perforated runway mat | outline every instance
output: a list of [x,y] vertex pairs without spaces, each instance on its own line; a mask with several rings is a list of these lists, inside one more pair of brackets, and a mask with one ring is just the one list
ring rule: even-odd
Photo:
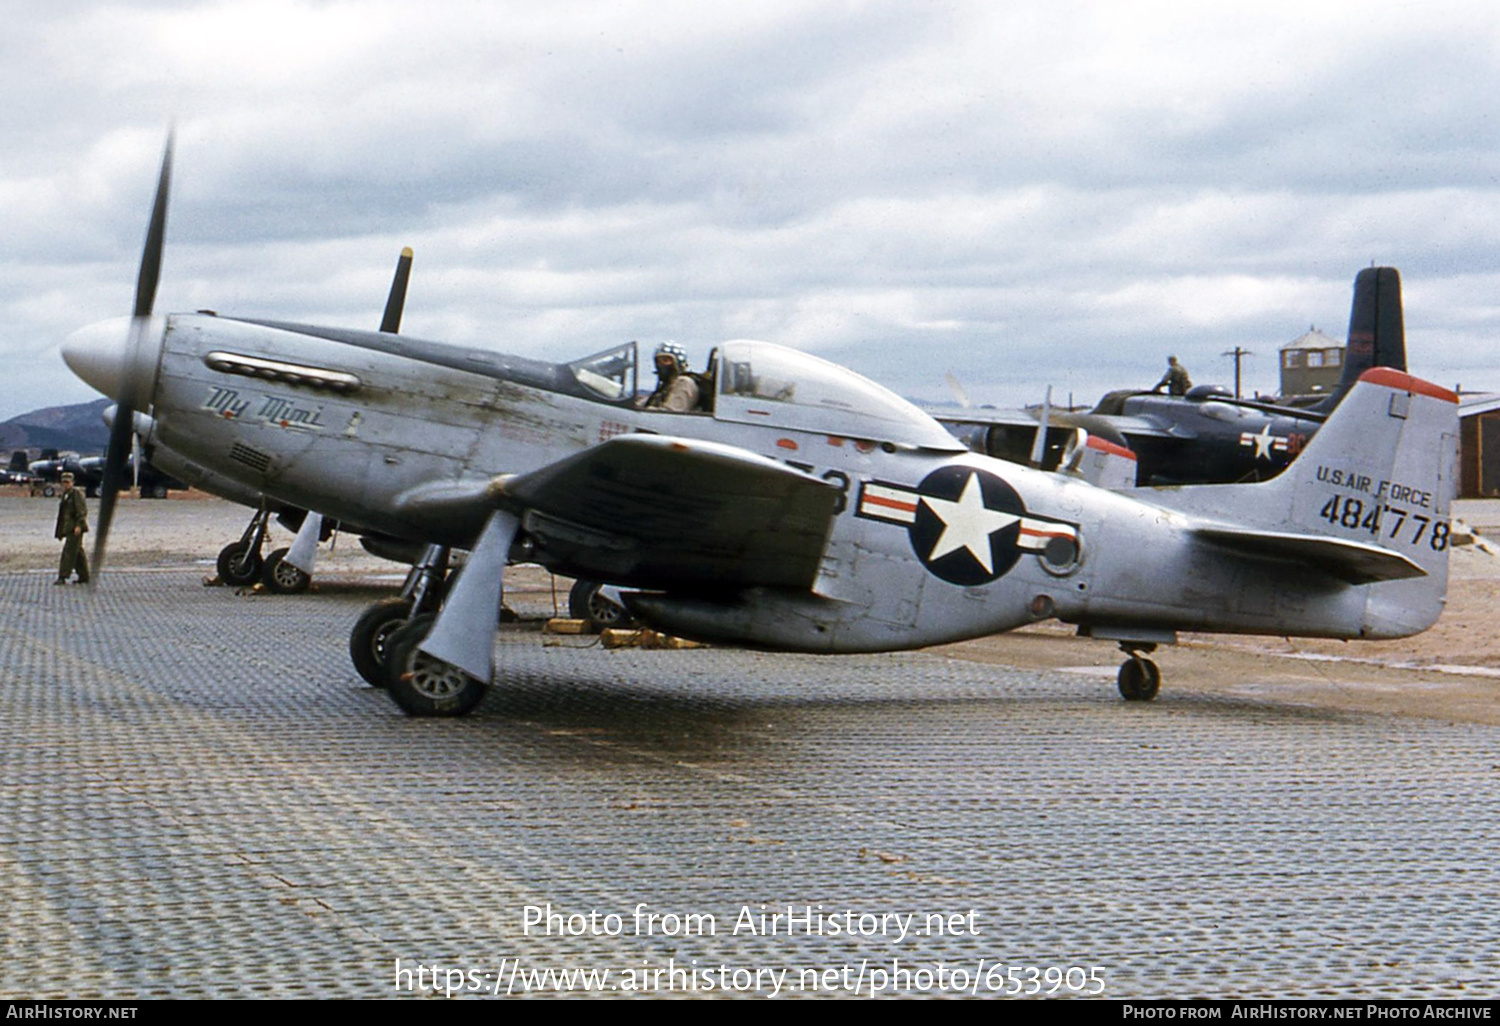
[[597,993],[753,996],[1031,994],[1125,997],[1495,997],[1500,994],[1500,732],[1492,727],[1318,712],[1173,693],[1148,706],[1127,705],[1102,681],[1008,670],[925,655],[810,658],[726,650],[606,651],[580,638],[547,648],[534,622],[506,626],[496,644],[502,679],[471,718],[415,721],[357,678],[347,659],[347,630],[376,589],[333,584],[314,596],[240,596],[180,572],[110,573],[99,591],[52,587],[47,575],[0,575],[0,996],[19,997],[534,995]]

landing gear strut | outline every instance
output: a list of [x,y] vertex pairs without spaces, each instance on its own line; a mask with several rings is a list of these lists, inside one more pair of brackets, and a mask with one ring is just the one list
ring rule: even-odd
[[[494,646],[497,623],[504,598],[503,576],[521,525],[517,515],[498,508],[490,514],[463,567],[446,590],[440,610],[434,615],[418,614],[389,637],[385,658],[389,692],[398,705],[411,716],[460,716],[479,706],[495,674]],[[530,545],[524,541],[517,546],[517,553],[530,553]]]
[[261,550],[266,537],[270,515],[270,510],[263,504],[253,517],[240,540],[223,548],[218,556],[216,566],[219,577],[224,583],[236,586],[250,585],[261,577],[264,567]]
[[399,596],[380,601],[367,608],[352,628],[349,642],[351,659],[359,675],[374,688],[388,687],[387,658],[393,636],[416,614],[434,613],[438,607],[448,569],[450,550],[445,546],[431,545],[408,574]]
[[1161,679],[1160,670],[1156,663],[1144,656],[1156,648],[1156,643],[1120,641],[1120,648],[1130,657],[1121,666],[1117,680],[1118,688],[1121,695],[1126,701],[1148,702],[1155,699],[1159,691]]

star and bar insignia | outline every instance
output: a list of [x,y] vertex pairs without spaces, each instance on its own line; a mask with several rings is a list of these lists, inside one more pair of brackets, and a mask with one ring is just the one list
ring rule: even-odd
[[1011,570],[1023,552],[1066,554],[1070,560],[1077,550],[1077,528],[1073,525],[1028,514],[1017,492],[998,476],[969,466],[951,465],[930,473],[915,489],[890,482],[868,481],[861,486],[856,516],[906,527],[915,554],[929,571],[944,580],[964,587],[990,583]]

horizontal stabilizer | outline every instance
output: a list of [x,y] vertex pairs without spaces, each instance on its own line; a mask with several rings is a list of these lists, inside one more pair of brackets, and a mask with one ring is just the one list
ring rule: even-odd
[[737,447],[645,434],[617,437],[541,469],[503,480],[503,501],[524,510],[523,528],[546,552],[548,563],[582,576],[643,587],[734,588],[757,586],[810,587],[817,574],[840,493],[832,485],[780,463]]
[[1414,561],[1394,551],[1373,545],[1339,538],[1218,526],[1202,526],[1195,529],[1196,534],[1225,548],[1253,557],[1277,559],[1316,567],[1340,580],[1357,585],[1427,576],[1426,571]]

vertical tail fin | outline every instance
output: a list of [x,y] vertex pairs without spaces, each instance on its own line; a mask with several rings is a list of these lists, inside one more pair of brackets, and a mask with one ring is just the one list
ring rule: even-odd
[[1451,503],[1457,492],[1458,398],[1453,392],[1389,368],[1378,367],[1366,372],[1292,466],[1287,488],[1296,490],[1292,508],[1294,528],[1364,541],[1405,556],[1422,568],[1426,576],[1373,584],[1366,588],[1365,637],[1401,637],[1423,631],[1438,619],[1446,599],[1451,525]]
[[1404,373],[1407,368],[1403,308],[1399,273],[1394,267],[1371,267],[1360,271],[1356,277],[1342,374],[1337,387],[1324,399],[1310,408],[1312,412],[1330,414],[1364,373],[1375,367],[1391,368]]
[[1290,467],[1276,478],[1259,484],[1197,486],[1164,493],[1155,501],[1206,519],[1197,532],[1217,543],[1245,553],[1319,567],[1333,578],[1364,589],[1357,635],[1370,638],[1407,636],[1428,628],[1439,616],[1446,596],[1452,500],[1456,492],[1458,425],[1456,394],[1391,368],[1367,370]]

